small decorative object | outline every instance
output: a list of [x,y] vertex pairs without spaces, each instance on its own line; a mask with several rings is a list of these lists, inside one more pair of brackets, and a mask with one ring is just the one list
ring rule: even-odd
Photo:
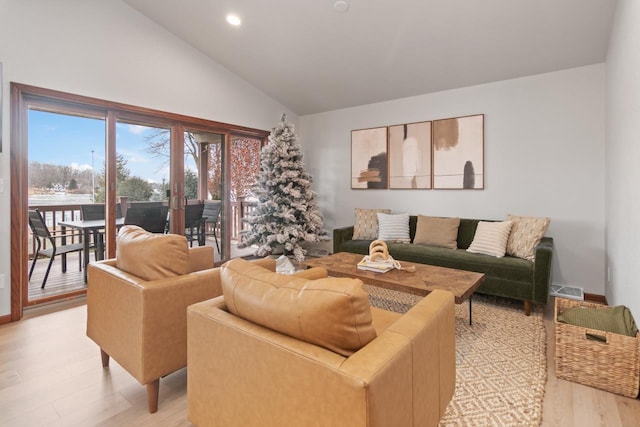
[[286,255],[282,255],[276,259],[276,271],[277,273],[290,275],[295,273],[295,267]]
[[357,265],[357,269],[362,270],[375,272],[380,273],[385,273],[395,268],[394,264],[394,260],[391,258],[385,261],[371,261],[369,255],[366,255]]
[[252,194],[259,200],[255,210],[244,219],[250,228],[242,233],[243,239],[238,247],[242,248],[257,244],[255,255],[262,256],[273,253],[277,248],[282,247],[285,254],[292,254],[299,262],[304,261],[306,250],[299,245],[303,242],[317,242],[326,238],[321,214],[316,203],[315,193],[311,189],[312,178],[304,169],[301,147],[295,143],[296,137],[293,126],[286,121],[286,115],[283,115],[281,121],[271,131],[268,144],[261,150],[261,163],[256,185],[252,189]]
[[352,143],[351,189],[388,189],[388,183],[387,140],[387,127],[380,127],[371,129],[353,130],[351,135]]
[[433,121],[433,189],[484,189],[484,114],[477,115]]
[[431,189],[431,157],[432,153],[431,134],[431,121],[389,126],[389,189]]
[[369,255],[366,255],[357,265],[358,269],[363,270],[384,273],[393,269],[404,270],[410,272],[415,272],[415,267],[403,268],[400,263],[392,258],[389,254],[386,242],[379,240],[374,240],[369,247]]
[[389,258],[388,248],[386,242],[379,240],[375,240],[370,244],[369,251],[369,260],[373,262],[374,261],[387,261]]

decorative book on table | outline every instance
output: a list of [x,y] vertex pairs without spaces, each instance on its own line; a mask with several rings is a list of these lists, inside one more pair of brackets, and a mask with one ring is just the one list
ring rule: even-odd
[[374,272],[384,273],[394,268],[395,268],[394,260],[390,256],[387,260],[382,260],[370,261],[370,257],[371,256],[367,255],[356,265],[359,270],[373,271]]

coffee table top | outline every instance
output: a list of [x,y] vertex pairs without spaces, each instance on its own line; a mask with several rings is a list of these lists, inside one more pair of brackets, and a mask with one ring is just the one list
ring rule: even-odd
[[436,289],[448,290],[454,294],[456,303],[459,304],[468,298],[484,281],[484,274],[480,273],[402,261],[402,267],[415,267],[415,272],[394,269],[384,273],[379,273],[357,269],[357,263],[362,260],[364,255],[344,252],[334,254],[321,258],[309,259],[301,264],[306,267],[324,267],[331,276],[357,278],[370,285],[424,296]]

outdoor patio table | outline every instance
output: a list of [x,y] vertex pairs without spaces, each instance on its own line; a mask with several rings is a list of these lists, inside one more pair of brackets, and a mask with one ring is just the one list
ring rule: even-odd
[[[101,219],[97,220],[86,220],[64,221],[57,222],[62,229],[63,235],[68,227],[83,231],[84,264],[84,280],[87,284],[87,266],[89,262],[89,248],[90,236],[94,230],[103,229],[106,225],[106,219]],[[124,225],[124,218],[116,218],[116,228],[119,228]],[[103,254],[98,253],[98,258],[99,260]]]

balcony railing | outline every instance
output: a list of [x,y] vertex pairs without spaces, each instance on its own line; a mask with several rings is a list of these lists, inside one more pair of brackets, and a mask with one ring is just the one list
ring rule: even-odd
[[231,240],[241,241],[241,237],[240,232],[246,229],[246,225],[242,219],[254,212],[257,206],[257,202],[253,201],[246,201],[242,199],[231,203],[232,228],[231,233]]
[[[35,205],[29,206],[29,209],[38,209],[41,213],[51,233],[55,235],[60,234],[62,231],[58,223],[62,221],[81,220],[80,209],[80,205],[76,204],[69,204],[67,205]],[[231,227],[230,240],[241,241],[240,232],[246,228],[243,218],[253,212],[257,206],[257,202],[240,200],[230,204],[231,210]],[[73,243],[81,241],[81,235],[77,234],[70,234],[67,228],[67,243]],[[207,234],[212,234],[213,230],[213,224],[207,224]],[[32,255],[35,250],[35,242],[33,242],[29,254]],[[215,233],[221,237],[219,222]],[[33,241],[30,230],[29,231],[29,238]]]

